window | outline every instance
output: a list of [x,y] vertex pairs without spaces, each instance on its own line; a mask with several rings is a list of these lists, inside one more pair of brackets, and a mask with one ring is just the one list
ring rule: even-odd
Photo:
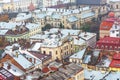
[[43,51],[43,54],[46,54],[46,51]]
[[49,55],[52,55],[52,53],[53,52],[49,51]]
[[116,34],[117,38],[119,35],[120,34]]
[[116,5],[116,9],[118,9],[118,5]]
[[114,33],[114,31],[111,32]]
[[58,54],[56,50],[56,56]]

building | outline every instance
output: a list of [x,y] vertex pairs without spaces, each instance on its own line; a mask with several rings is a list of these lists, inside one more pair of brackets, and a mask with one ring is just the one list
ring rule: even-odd
[[0,24],[1,28],[0,26],[2,32],[4,32],[0,34],[3,35],[6,39],[6,40],[11,42],[18,41],[20,39],[27,39],[31,36],[36,34],[37,33],[41,32],[41,28],[40,24],[36,23],[32,23],[28,22],[29,23],[23,22],[7,22],[9,23],[5,22],[1,22]]
[[116,16],[120,16],[119,14],[120,4],[119,6],[120,1],[118,0],[110,0],[109,3],[110,10],[114,12]]
[[101,38],[96,44],[96,49],[106,50],[119,51],[120,49],[120,38],[110,37],[103,37],[105,38]]
[[61,23],[64,27],[64,28],[68,28],[79,29],[81,24],[85,22],[90,21],[94,18],[98,18],[95,16],[96,12],[92,11],[92,9],[88,6],[83,6],[83,7],[70,10],[68,9],[63,9],[47,8],[40,8],[40,10],[35,10],[33,14],[33,15],[35,22],[40,22],[41,25],[51,24],[53,27],[60,27]]
[[[39,43],[34,44],[32,48],[30,49],[32,50],[39,51],[40,49],[41,53],[45,54],[49,54],[49,55],[51,54],[53,58],[51,59],[56,60],[57,58],[61,60],[62,59],[69,57],[71,54],[72,56],[72,53],[76,52],[88,46],[94,47],[96,42],[96,34],[87,32],[85,33],[86,32],[81,32],[80,30],[64,29],[53,28],[47,31],[45,31],[40,34],[35,35],[30,37],[30,40],[32,43],[39,42]],[[34,48],[37,47],[39,48]]]
[[35,6],[35,8],[39,5],[37,4],[41,4],[41,1],[35,0],[24,0],[26,1],[22,0],[17,0],[15,1],[11,0],[3,4],[3,9],[9,12],[15,11],[20,12],[24,11],[28,11],[28,8],[31,3]]
[[70,64],[64,66],[66,67],[62,68],[59,68],[58,71],[54,72],[53,74],[49,74],[49,76],[45,77],[42,79],[40,80],[54,80],[58,79],[65,80],[84,80],[84,73],[83,68],[76,64],[72,63]]
[[0,70],[0,79],[3,80],[17,80],[14,75],[5,69],[1,67]]
[[109,66],[110,70],[115,71],[120,71],[120,65],[119,67],[120,61],[120,54],[119,53],[115,53],[113,56],[113,58]]
[[110,30],[110,37],[116,37],[120,38],[120,27],[119,22],[115,22]]

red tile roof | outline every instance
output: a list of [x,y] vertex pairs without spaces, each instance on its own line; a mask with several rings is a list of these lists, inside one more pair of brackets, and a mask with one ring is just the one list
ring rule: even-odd
[[55,67],[44,67],[42,70],[43,73],[47,73],[51,71],[57,71],[59,69]]
[[110,37],[103,37],[105,38],[101,38],[98,42],[97,40],[96,47],[96,48],[101,49],[114,50],[119,50],[120,44],[120,38]]
[[113,12],[111,12],[107,15],[110,17],[115,17],[115,13]]
[[48,73],[50,71],[48,67],[44,67],[42,70],[43,73]]
[[100,30],[110,30],[114,22],[115,21],[103,21],[100,25]]
[[31,3],[28,8],[30,11],[34,11],[35,9],[35,5],[34,7],[33,3]]
[[114,58],[110,64],[110,67],[115,68],[120,68],[120,60],[114,60]]
[[115,55],[114,53],[113,59],[115,59],[120,60],[120,53],[116,53]]
[[50,67],[50,70],[55,71],[57,71],[59,69],[55,67]]

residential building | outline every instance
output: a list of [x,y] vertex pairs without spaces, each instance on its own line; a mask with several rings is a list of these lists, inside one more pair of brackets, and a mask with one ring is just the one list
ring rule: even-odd
[[100,38],[103,38],[105,36],[110,36],[110,30],[112,27],[114,23],[115,22],[119,19],[117,18],[115,18],[115,16],[113,12],[111,12],[108,14],[108,18],[107,19],[102,21],[100,25],[100,31],[99,29],[100,34]]
[[5,69],[1,67],[0,70],[0,79],[3,80],[16,80],[14,75]]
[[36,57],[35,56],[23,53],[19,50],[20,46],[18,44],[14,44],[11,46],[7,46],[5,49],[5,51],[2,56],[3,58],[0,60],[2,64],[3,69],[4,68],[13,74],[16,78],[15,80],[21,80],[21,76],[23,78],[25,78],[26,75],[24,74],[29,73],[33,71],[38,68],[41,69],[42,69],[42,61]]
[[120,54],[119,53],[115,53],[113,56],[113,58],[109,66],[110,70],[115,71],[120,71],[120,65],[119,67],[120,61]]
[[98,18],[95,16],[96,12],[92,11],[92,9],[88,6],[83,6],[83,7],[70,10],[68,9],[63,9],[47,8],[42,8],[39,10],[35,10],[33,14],[33,15],[35,22],[40,22],[41,25],[50,24],[54,27],[60,27],[60,23],[61,24],[65,27],[63,28],[71,28],[76,29],[80,28],[80,25],[85,22],[90,21],[94,18]]
[[18,41],[20,39],[27,39],[31,36],[36,34],[37,33],[41,32],[41,26],[37,23],[31,23],[27,22],[29,23],[21,22],[7,22],[9,23],[5,22],[1,22],[0,24],[1,28],[0,26],[2,32],[4,32],[0,34],[4,36],[5,36],[6,40],[11,42]]
[[[58,58],[59,60],[60,58],[60,60],[65,58],[69,56],[73,53],[78,51],[82,49],[85,49],[83,48],[89,46],[94,47],[96,42],[96,35],[95,33],[83,32],[79,31],[81,30],[64,29],[53,28],[47,31],[45,31],[40,34],[35,35],[30,37],[30,41],[33,43],[38,42],[40,43],[33,44],[35,45],[30,49],[32,50],[39,51],[40,49],[41,53],[45,54],[49,54],[49,55],[51,54],[53,58],[52,59],[54,60]],[[38,45],[37,47],[39,48],[34,48],[37,44]],[[77,39],[78,38],[80,39]]]
[[119,51],[120,49],[120,38],[110,37],[103,37],[105,38],[101,38],[96,44],[96,49],[106,50]]
[[42,79],[40,80],[54,80],[58,79],[71,80],[84,80],[84,73],[83,68],[76,64],[72,63],[71,64],[65,65],[66,66],[62,68],[62,67],[58,69],[59,70],[53,73],[54,74],[49,74],[49,76],[45,77]]
[[119,22],[114,22],[114,23],[111,29],[110,30],[110,37],[116,37],[120,38],[120,27]]
[[[37,0],[25,0],[25,1],[24,0],[16,0],[16,1],[11,0],[3,4],[3,9],[8,11],[8,12],[17,11],[17,12],[21,12],[21,11],[28,11],[28,7],[29,7],[29,5],[32,3],[36,7],[38,6],[38,3],[40,4],[42,2]],[[37,2],[39,2],[37,3]]]
[[109,4],[110,10],[114,12],[116,16],[120,16],[119,14],[120,4],[119,6],[120,1],[118,0],[109,0]]

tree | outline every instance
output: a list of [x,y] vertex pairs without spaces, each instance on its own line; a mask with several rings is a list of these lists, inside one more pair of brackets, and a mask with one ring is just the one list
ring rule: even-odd
[[86,32],[89,32],[90,30],[90,25],[88,24],[83,24],[80,29]]
[[60,28],[64,28],[64,26],[61,22],[60,24]]
[[46,24],[42,29],[42,31],[45,31],[53,27],[49,24]]

